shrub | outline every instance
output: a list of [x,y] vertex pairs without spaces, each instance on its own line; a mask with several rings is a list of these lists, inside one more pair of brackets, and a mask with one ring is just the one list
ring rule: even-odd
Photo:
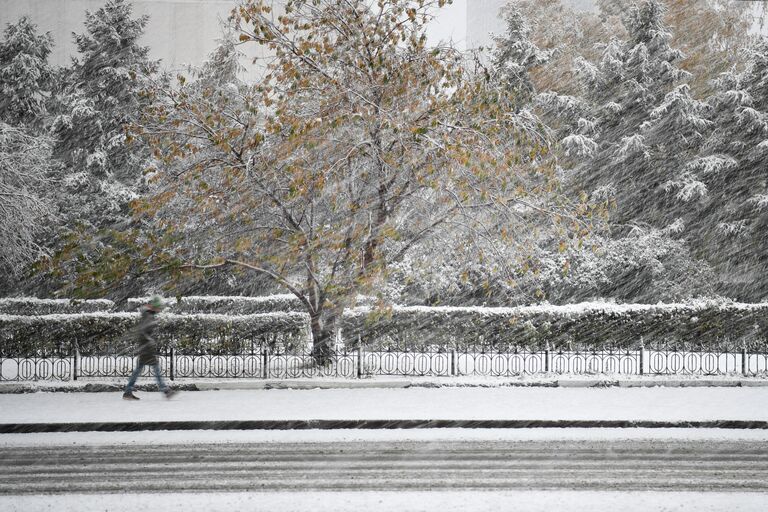
[[0,314],[17,315],[42,315],[87,313],[98,312],[108,312],[115,310],[115,305],[113,301],[104,299],[92,300],[48,299],[42,299],[31,297],[20,297],[18,298],[0,298]]
[[544,305],[507,308],[459,307],[395,307],[387,312],[375,312],[368,308],[355,308],[344,317],[343,332],[349,346],[356,346],[358,338],[367,348],[395,344],[412,347],[427,346],[484,346],[502,349],[511,346],[542,347],[549,343],[552,348],[611,346],[622,348],[639,347],[642,338],[647,346],[669,343],[697,346],[727,342],[740,348],[744,343],[763,347],[768,328],[768,304],[744,304],[702,300],[684,304],[662,304],[654,305],[636,304],[586,303],[558,306]]
[[[443,347],[463,348],[479,346],[502,350],[513,347],[542,348],[548,344],[552,349],[597,347],[638,348],[642,338],[648,348],[667,343],[691,347],[719,344],[733,349],[746,345],[753,349],[765,350],[768,331],[768,303],[746,304],[712,300],[698,300],[681,304],[617,304],[597,302],[558,306],[542,305],[507,308],[463,307],[397,307],[381,310],[361,306],[347,311],[342,322],[342,335],[348,349],[356,348],[359,339],[366,349],[392,347],[413,349]],[[157,340],[164,345],[172,344],[182,353],[232,353],[267,348],[272,351],[308,350],[307,314],[292,311],[250,314],[174,313],[173,300],[168,310],[158,316]],[[139,315],[128,312],[92,312],[76,314],[59,314],[28,316],[0,314],[0,354],[12,355],[67,352],[77,343],[82,353],[133,351],[133,330]],[[282,299],[238,297],[193,297],[177,302],[182,312],[207,305],[212,309],[274,307]],[[146,301],[136,299],[134,307]]]
[[[304,312],[304,305],[292,294],[257,297],[233,296],[194,296],[175,298],[165,298],[164,302],[167,312],[182,314],[189,313],[212,313],[236,315],[246,315],[277,312]],[[127,309],[131,311],[136,310],[142,305],[149,301],[149,297],[128,299]]]
[[[44,315],[38,316],[0,315],[0,355],[31,355],[47,353],[69,353],[76,343],[82,353],[114,353],[133,351],[134,339],[134,329],[139,318],[138,314],[122,312]],[[155,334],[159,344],[177,346],[181,352],[215,352],[244,351],[253,346],[268,347],[272,350],[293,350],[307,342],[305,315],[296,313],[271,313],[252,315],[193,315],[159,314],[158,319],[158,328]]]
[[[279,294],[281,295],[258,296],[193,296],[163,299],[167,312],[182,314],[193,313],[243,315],[278,312],[306,312],[305,307],[295,295],[289,294]],[[128,298],[126,310],[135,311],[150,300],[150,297]],[[375,297],[357,296],[357,306],[372,306],[375,302]]]

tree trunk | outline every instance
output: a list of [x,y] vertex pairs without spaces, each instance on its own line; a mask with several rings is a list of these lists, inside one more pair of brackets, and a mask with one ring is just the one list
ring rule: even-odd
[[324,366],[331,363],[333,358],[333,343],[338,317],[335,313],[321,312],[319,313],[310,315],[311,330],[312,336],[312,356],[318,366]]

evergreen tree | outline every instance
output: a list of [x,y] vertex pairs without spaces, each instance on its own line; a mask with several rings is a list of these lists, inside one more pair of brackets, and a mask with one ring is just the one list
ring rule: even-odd
[[[690,238],[689,224],[695,221],[698,211],[707,199],[709,192],[706,186],[691,169],[690,162],[695,158],[712,126],[712,122],[708,118],[708,109],[706,104],[692,98],[689,86],[684,84],[677,87],[665,96],[664,100],[650,112],[649,120],[641,125],[639,134],[624,140],[619,150],[621,160],[629,170],[634,170],[637,177],[631,189],[623,195],[628,203],[622,210],[636,222],[642,222],[661,228],[682,222],[680,231],[686,238]],[[645,187],[636,185],[644,178],[647,183]]]
[[7,25],[4,34],[4,38],[0,43],[0,120],[11,125],[33,125],[38,128],[42,126],[46,111],[46,102],[49,94],[52,76],[52,71],[47,61],[53,45],[51,33],[38,34],[36,25],[32,24],[25,16],[16,23]]
[[687,87],[672,88],[688,75],[676,65],[683,55],[669,45],[671,36],[663,22],[663,6],[656,0],[650,0],[631,9],[624,22],[629,38],[625,41],[613,40],[607,44],[599,62],[593,63],[580,59],[578,72],[584,89],[581,97],[568,97],[550,93],[539,96],[545,110],[558,116],[555,126],[561,139],[567,163],[574,173],[573,186],[585,189],[594,199],[615,201],[617,207],[613,217],[614,222],[620,224],[644,222],[663,228],[674,220],[650,207],[649,199],[656,205],[661,205],[666,193],[672,188],[670,172],[676,165],[667,163],[666,156],[696,150],[703,139],[702,131],[708,123],[702,118],[703,106],[691,98]]
[[768,295],[768,190],[765,171],[768,152],[768,41],[761,39],[748,49],[748,64],[742,72],[724,73],[717,82],[717,92],[708,99],[714,128],[697,158],[689,163],[688,170],[711,191],[708,200],[699,213],[696,236],[692,241],[695,249],[715,265],[721,279],[723,292],[738,299],[750,301],[765,300]]
[[[199,138],[185,136],[178,128],[189,116],[202,122],[215,119],[223,125],[246,127],[250,130],[243,140],[254,134],[258,126],[248,108],[254,101],[254,89],[240,79],[242,54],[237,51],[236,36],[228,31],[203,65],[191,67],[178,75],[175,85],[166,73],[147,77],[146,99],[150,104],[142,110],[140,120],[128,128],[127,135],[136,139],[165,137],[166,143],[159,146],[147,160],[144,173],[146,177],[138,188],[137,214],[141,211],[142,198],[159,193],[152,177],[157,175],[157,169],[173,161],[180,176],[190,176],[206,165],[217,165],[220,161],[219,147],[190,151],[186,158],[176,160],[180,151],[187,151],[201,142]],[[203,293],[229,295],[269,293],[274,287],[262,277],[243,272],[227,273],[215,270],[173,273],[172,279],[159,272],[144,273],[142,265],[157,250],[158,240],[147,234],[152,231],[151,221],[171,223],[181,239],[197,231],[195,226],[178,222],[173,211],[164,221],[157,217],[150,220],[137,215],[101,231],[94,237],[94,231],[81,228],[65,239],[53,260],[54,277],[68,294],[79,296],[136,296],[162,287],[168,294],[185,295]]]
[[639,228],[651,233],[654,229],[685,241],[692,257],[714,268],[718,283],[715,291],[740,300],[763,300],[768,294],[768,279],[764,277],[766,268],[768,190],[763,172],[768,138],[768,44],[763,39],[750,48],[744,71],[723,73],[713,86],[716,91],[704,102],[696,99],[686,82],[691,77],[681,69],[683,55],[669,44],[673,37],[662,22],[664,11],[660,3],[653,1],[632,9],[626,19],[627,41],[613,41],[607,46],[600,61],[594,64],[584,61],[579,64],[585,93],[578,97],[543,94],[540,101],[548,112],[559,112],[557,128],[563,144],[566,160],[573,170],[573,186],[583,186],[593,198],[616,202],[614,239]]
[[[683,82],[691,76],[679,67],[683,54],[670,45],[672,36],[664,22],[664,6],[657,0],[649,0],[630,9],[624,19],[627,40],[612,39],[605,47],[599,61],[594,63],[579,58],[577,72],[584,90],[580,96],[564,96],[553,93],[540,95],[540,103],[546,113],[555,115],[554,125],[561,142],[571,190],[585,190],[592,200],[612,205],[611,233],[598,244],[603,254],[628,245],[612,243],[630,235],[629,244],[635,244],[641,254],[647,248],[639,247],[645,243],[659,244],[658,237],[686,239],[688,224],[707,195],[707,188],[690,169],[689,162],[694,159],[713,126],[708,119],[708,106],[692,97],[689,87]],[[694,268],[693,262],[674,262],[668,259],[671,273],[676,268]],[[631,294],[617,287],[615,294],[628,299]],[[637,281],[625,281],[627,288],[637,288]],[[687,250],[679,250],[678,256],[684,259]],[[668,281],[684,284],[677,276]],[[665,243],[669,247],[675,246],[671,240]]]
[[85,12],[85,33],[74,36],[78,54],[70,68],[64,72],[54,104],[57,115],[52,124],[51,133],[55,139],[54,156],[63,166],[57,200],[61,218],[60,224],[52,227],[49,238],[54,256],[42,265],[43,272],[38,283],[39,291],[46,293],[105,294],[112,291],[106,281],[94,284],[81,276],[84,266],[93,266],[108,257],[117,261],[125,251],[124,242],[111,231],[131,223],[130,202],[138,198],[150,152],[142,143],[130,140],[129,127],[140,121],[141,112],[146,100],[144,92],[149,85],[149,78],[159,66],[148,58],[149,48],[138,45],[148,17],[132,18],[132,5],[125,0],[110,0],[95,12]]
[[81,177],[82,181],[112,181],[114,186],[133,186],[140,175],[147,156],[147,152],[128,144],[125,128],[138,120],[143,101],[141,94],[146,85],[146,77],[157,69],[157,64],[148,59],[149,49],[137,43],[149,18],[145,16],[133,20],[131,4],[123,0],[110,0],[94,13],[86,12],[86,33],[74,35],[79,56],[73,63],[60,104],[61,113],[54,122],[53,131],[58,140],[55,149],[55,155],[72,170],[84,173]]
[[530,71],[548,61],[552,54],[553,50],[542,50],[531,41],[531,35],[532,29],[516,4],[511,3],[503,11],[507,31],[503,35],[494,38],[495,48],[493,54],[493,69],[498,73],[501,84],[505,89],[515,93],[519,98],[519,103],[527,103],[531,101],[534,91],[534,86],[530,75]]
[[[598,61],[605,42],[612,38],[627,39],[627,32],[622,23],[622,16],[629,12],[636,0],[595,0],[591,2],[598,8],[596,12],[573,9],[561,0],[513,0],[534,28],[532,35],[533,41],[542,48],[557,49],[551,60],[533,72],[532,77],[539,90],[553,90],[563,94],[575,94],[577,90],[572,70],[574,60],[580,56],[591,61]],[[670,45],[683,51],[684,57],[679,63],[680,67],[693,75],[689,82],[693,96],[702,100],[713,91],[712,80],[735,64],[743,64],[744,58],[738,50],[746,46],[755,35],[750,29],[754,22],[754,10],[750,2],[735,2],[731,0],[663,0],[665,8],[664,21],[667,26],[674,28]]]
[[53,72],[47,62],[53,43],[51,34],[39,34],[35,25],[26,18],[22,18],[16,23],[7,25],[0,46],[0,238],[4,241],[0,246],[0,293],[18,293],[18,284],[30,263],[47,254],[47,247],[41,243],[40,236],[45,226],[49,225],[54,213],[51,197],[56,185],[53,177],[51,157],[52,140],[45,134],[47,113],[46,104],[49,99]]

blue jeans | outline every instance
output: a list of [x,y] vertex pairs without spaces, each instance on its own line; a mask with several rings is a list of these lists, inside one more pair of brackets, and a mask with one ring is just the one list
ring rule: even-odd
[[[139,363],[131,375],[128,383],[125,389],[124,393],[131,393],[137,380],[145,365],[140,363]],[[160,391],[164,393],[168,391],[168,387],[162,379],[160,368],[158,362],[153,365],[150,365],[151,369],[151,373],[154,373]]]

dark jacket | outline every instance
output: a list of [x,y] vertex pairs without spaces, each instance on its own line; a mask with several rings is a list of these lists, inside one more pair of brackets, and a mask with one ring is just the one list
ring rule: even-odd
[[157,364],[157,344],[152,334],[156,326],[156,315],[147,309],[142,309],[141,318],[137,328],[138,362],[143,365],[152,365]]

